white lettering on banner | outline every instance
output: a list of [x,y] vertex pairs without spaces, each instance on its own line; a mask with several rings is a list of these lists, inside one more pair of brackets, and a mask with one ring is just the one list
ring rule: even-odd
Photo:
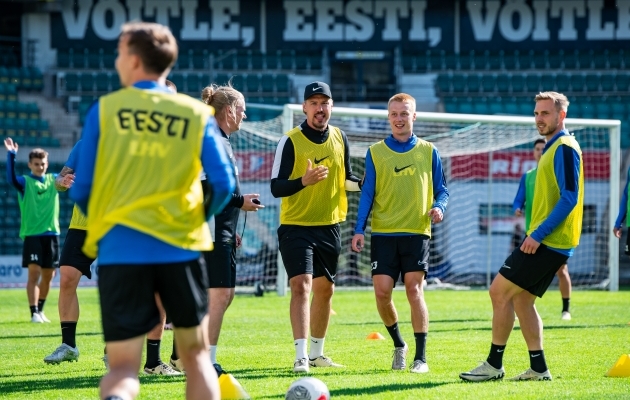
[[358,0],[353,0],[348,3],[346,7],[346,18],[350,23],[345,26],[344,39],[348,41],[366,41],[372,38],[374,31],[374,21],[366,14],[371,14],[373,11],[372,1]]
[[561,22],[561,28],[558,34],[558,38],[561,40],[577,40],[578,36],[575,27],[575,17],[585,17],[586,13],[584,2],[572,1],[567,2],[561,1],[554,1],[552,4],[550,13],[551,17],[562,17]]
[[144,13],[147,17],[155,18],[155,22],[164,25],[169,26],[170,24],[169,17],[180,17],[180,5],[178,0],[145,0]]
[[222,0],[224,1],[213,1],[210,3],[210,7],[212,14],[212,27],[210,31],[210,38],[214,40],[239,40],[239,24],[232,21],[232,16],[240,13],[239,6],[240,2],[236,1]]
[[197,25],[196,14],[198,2],[197,0],[182,0],[183,16],[183,26],[180,34],[182,40],[208,40],[209,26],[208,22],[199,22]]
[[[529,36],[533,26],[533,14],[528,5],[521,0],[511,0],[502,8],[499,23],[499,31],[506,39],[512,42],[518,42],[524,40]],[[518,27],[515,27],[513,23],[513,16],[514,14],[518,15]]]
[[[80,0],[76,1],[72,0],[64,0],[61,14],[68,39],[82,39],[84,38],[90,15],[90,9],[92,4],[92,0]],[[78,9],[75,14],[74,7],[75,2]]]
[[313,9],[311,1],[284,1],[285,17],[285,29],[283,33],[283,39],[286,41],[309,41],[313,40],[313,24],[305,22],[305,16],[313,16]]
[[[283,4],[285,12],[285,29],[282,37],[286,41],[364,41],[373,40],[375,33],[375,26],[382,26],[381,41],[402,41],[402,34],[399,24],[400,19],[410,19],[411,28],[408,33],[408,40],[413,41],[429,41],[429,46],[436,46],[441,42],[442,32],[440,27],[433,27],[425,28],[425,12],[427,7],[426,0],[389,0],[383,1],[353,0],[345,2],[341,0],[303,0],[299,1],[291,0],[284,0]],[[383,23],[377,23],[374,18],[382,19]],[[346,22],[341,21],[345,18]]]
[[602,11],[604,7],[604,0],[589,0],[587,1],[589,13],[588,14],[589,19],[588,28],[586,32],[586,40],[609,40],[614,39],[614,22],[607,22],[602,26]]
[[625,40],[630,39],[630,0],[618,0],[616,6],[617,4],[618,21],[616,33],[616,40]]
[[535,18],[534,25],[534,29],[532,33],[532,40],[537,41],[548,41],[550,38],[550,33],[548,27],[548,18],[549,0],[535,0],[533,3]]
[[316,18],[315,40],[322,41],[343,41],[343,25],[335,23],[335,16],[343,16],[343,4],[338,1],[317,1],[318,12]]
[[[118,38],[120,31],[120,26],[127,21],[126,11],[123,5],[116,0],[104,0],[99,2],[93,7],[92,14],[92,28],[97,37],[103,40],[112,40]],[[112,15],[112,24],[107,27],[106,18],[108,12]]]
[[574,1],[556,0],[534,0],[530,6],[525,0],[508,0],[502,5],[502,0],[467,0],[466,5],[470,20],[473,36],[476,41],[491,41],[497,28],[500,36],[509,41],[518,42],[530,39],[536,41],[545,41],[550,40],[550,34],[548,26],[549,18],[560,19],[560,28],[556,38],[561,41],[578,41],[578,33],[575,22],[576,18],[587,18],[588,23],[585,34],[588,40],[619,40],[630,39],[630,0],[620,0],[616,2],[617,22],[617,30],[614,29],[615,23],[611,21],[603,22],[604,0],[578,0]]

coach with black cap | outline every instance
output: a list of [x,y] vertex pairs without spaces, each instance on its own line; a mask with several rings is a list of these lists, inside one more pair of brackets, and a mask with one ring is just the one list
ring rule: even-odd
[[[346,191],[360,191],[361,179],[352,174],[349,146],[345,133],[337,127],[329,125],[333,103],[330,87],[324,82],[316,81],[307,85],[304,90],[303,111],[307,117],[303,123],[286,133],[278,143],[271,178],[271,191],[274,197],[281,198],[280,223],[278,230],[279,248],[288,277],[291,290],[290,315],[296,355],[293,367],[294,372],[309,372],[309,367],[343,367],[324,355],[323,351],[330,311],[338,260],[341,248],[339,223],[346,220],[347,206]],[[310,321],[310,350],[307,354],[308,337]],[[313,294],[312,302],[309,310],[309,298],[312,290]]]

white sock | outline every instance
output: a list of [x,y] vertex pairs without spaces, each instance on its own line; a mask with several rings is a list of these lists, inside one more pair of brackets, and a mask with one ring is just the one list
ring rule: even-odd
[[307,339],[295,339],[294,342],[296,353],[296,360],[307,358]]
[[209,348],[210,356],[210,360],[212,364],[213,364],[217,363],[216,356],[217,350],[217,346],[215,345],[210,345]]
[[309,355],[309,359],[313,360],[321,356],[323,356],[324,342],[325,338],[315,338],[311,336],[311,345]]

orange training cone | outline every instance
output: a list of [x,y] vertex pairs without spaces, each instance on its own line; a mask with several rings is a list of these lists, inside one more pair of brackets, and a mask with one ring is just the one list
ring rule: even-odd
[[630,377],[630,354],[623,354],[618,360],[612,368],[607,372],[606,376],[611,377]]
[[383,335],[382,335],[378,332],[373,332],[369,334],[368,335],[366,338],[368,340],[381,340],[385,339]]
[[250,395],[249,395],[235,378],[231,374],[227,374],[223,373],[219,378],[219,382],[222,400],[232,400],[251,399]]

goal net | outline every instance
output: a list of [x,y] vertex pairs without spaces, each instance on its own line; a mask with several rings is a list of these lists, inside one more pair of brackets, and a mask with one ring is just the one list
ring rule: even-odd
[[[442,158],[450,198],[443,222],[433,226],[430,255],[429,283],[488,286],[514,246],[524,238],[524,219],[513,214],[512,205],[522,174],[536,166],[532,153],[533,143],[539,136],[532,117],[430,113],[418,112],[413,128],[416,135],[434,144]],[[566,119],[567,127],[576,137],[583,151],[585,186],[583,228],[579,246],[569,261],[569,269],[574,287],[618,288],[618,240],[612,240],[612,228],[618,207],[619,193],[620,121],[606,120]],[[264,284],[266,288],[274,288],[279,276],[277,291],[281,294],[287,283],[278,249],[276,230],[278,226],[280,200],[271,197],[269,182],[277,142],[284,133],[305,120],[301,105],[285,105],[282,116],[269,120],[243,123],[241,131],[232,140],[239,166],[242,193],[259,193],[266,208],[258,213],[249,213],[237,262],[237,281],[239,285]],[[363,176],[365,154],[369,146],[390,134],[386,110],[335,107],[329,124],[340,127],[348,137],[354,175]],[[338,286],[371,286],[370,261],[370,220],[366,232],[366,247],[360,255],[352,252],[350,247],[360,194],[349,192],[349,208],[346,222],[342,223],[342,249],[336,281]],[[244,215],[241,214],[239,232],[243,229]]]

